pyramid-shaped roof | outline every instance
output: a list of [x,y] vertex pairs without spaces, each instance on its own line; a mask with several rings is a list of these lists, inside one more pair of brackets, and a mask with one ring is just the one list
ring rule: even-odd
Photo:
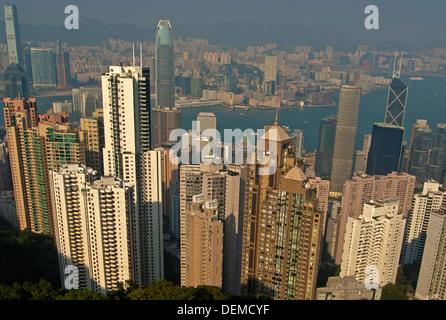
[[307,178],[301,169],[297,166],[295,166],[283,177],[286,179],[299,181],[303,181],[307,180]]

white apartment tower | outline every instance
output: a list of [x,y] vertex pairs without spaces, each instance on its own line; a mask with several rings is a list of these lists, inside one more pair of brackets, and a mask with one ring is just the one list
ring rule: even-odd
[[371,201],[364,204],[363,211],[357,218],[349,217],[347,223],[341,267],[340,277],[355,275],[357,280],[361,283],[370,283],[370,279],[381,287],[389,283],[395,283],[403,238],[405,222],[402,217],[402,213],[398,213],[398,199],[389,199],[387,200]]
[[446,252],[446,212],[444,207],[441,210],[431,213],[428,225],[426,241],[424,250],[415,294],[415,298],[421,300],[446,300],[446,266],[445,262]]
[[414,195],[411,209],[408,216],[402,255],[402,264],[410,264],[416,261],[421,261],[425,244],[427,230],[431,213],[438,211],[444,206],[446,205],[446,192],[440,190],[442,184],[432,181],[428,181],[424,183],[422,193]]
[[134,215],[133,196],[134,186],[113,177],[104,177],[96,181],[96,172],[89,168],[77,164],[63,165],[59,170],[50,172],[50,178],[55,228],[55,237],[59,259],[59,267],[63,285],[65,281],[67,267],[74,266],[78,269],[78,288],[93,290],[97,292],[106,293],[117,288],[118,283],[133,279],[135,271],[133,262],[133,248],[135,241],[131,231],[132,227],[129,223]]
[[161,150],[152,150],[150,92],[150,71],[148,67],[132,66],[111,66],[108,73],[102,75],[102,87],[105,145],[103,150],[104,174],[108,176],[113,176],[134,186],[135,191],[133,201],[135,208],[135,213],[131,222],[132,232],[136,240],[134,249],[133,264],[136,273],[134,280],[137,284],[146,285],[150,282],[160,280],[164,277],[163,272],[162,211]]

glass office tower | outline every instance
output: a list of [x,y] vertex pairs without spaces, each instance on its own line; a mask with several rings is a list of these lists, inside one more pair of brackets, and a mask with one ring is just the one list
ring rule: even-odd
[[156,61],[155,65],[156,79],[156,107],[175,107],[175,90],[174,64],[173,41],[173,37],[171,25],[168,20],[160,20],[157,27],[155,40],[156,50],[155,55]]
[[384,123],[375,123],[373,127],[371,145],[368,155],[366,173],[369,175],[386,175],[393,172],[399,172],[401,165],[404,148],[403,140],[404,134],[404,128],[395,125]]
[[57,87],[56,58],[55,53],[53,49],[39,48],[31,48],[31,60],[33,76],[33,86],[38,88],[49,89]]
[[390,124],[402,127],[403,126],[406,104],[408,88],[406,84],[402,80],[395,76],[392,80],[389,89],[387,105],[386,110],[385,121],[383,122]]
[[6,33],[8,50],[9,60],[9,64],[18,64],[22,67],[24,67],[24,62],[19,26],[18,19],[17,10],[15,5],[7,4],[4,6]]

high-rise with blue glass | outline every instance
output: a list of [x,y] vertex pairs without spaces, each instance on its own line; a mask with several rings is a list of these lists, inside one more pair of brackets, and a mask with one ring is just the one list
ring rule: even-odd
[[156,81],[156,107],[175,107],[175,90],[174,63],[173,40],[172,28],[169,20],[160,20],[157,27],[155,42],[156,48],[155,57],[156,61],[155,65]]

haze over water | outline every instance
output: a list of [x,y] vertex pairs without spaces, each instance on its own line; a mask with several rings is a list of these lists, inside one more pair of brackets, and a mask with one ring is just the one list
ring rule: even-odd
[[[426,119],[433,131],[438,123],[446,123],[446,77],[424,76],[422,81],[410,80],[408,75],[402,75],[401,78],[409,87],[404,125],[406,129],[405,136],[406,141],[410,138],[412,125],[417,119]],[[224,129],[239,129],[243,130],[250,128],[256,131],[267,125],[273,124],[275,117],[275,110],[266,110],[252,109],[248,111],[235,109],[229,112],[227,107],[218,106],[182,109],[181,123],[183,128],[187,130],[192,129],[192,123],[200,111],[213,112],[217,117],[217,128],[223,136]],[[301,128],[304,132],[304,149],[309,152],[316,150],[317,144],[320,120],[324,118],[337,113],[337,106],[315,107],[284,109],[279,110],[279,125],[289,126],[291,130]],[[364,134],[371,133],[373,124],[384,121],[388,90],[387,88],[374,91],[370,94],[362,95],[360,109],[356,145],[357,150],[362,148]],[[60,96],[56,97],[45,97],[37,98],[38,112],[43,114],[51,107],[53,102],[62,101],[71,101],[71,96]],[[4,125],[3,101],[1,104],[0,125]],[[337,104],[337,94],[334,100]],[[240,112],[244,113],[243,117]]]

